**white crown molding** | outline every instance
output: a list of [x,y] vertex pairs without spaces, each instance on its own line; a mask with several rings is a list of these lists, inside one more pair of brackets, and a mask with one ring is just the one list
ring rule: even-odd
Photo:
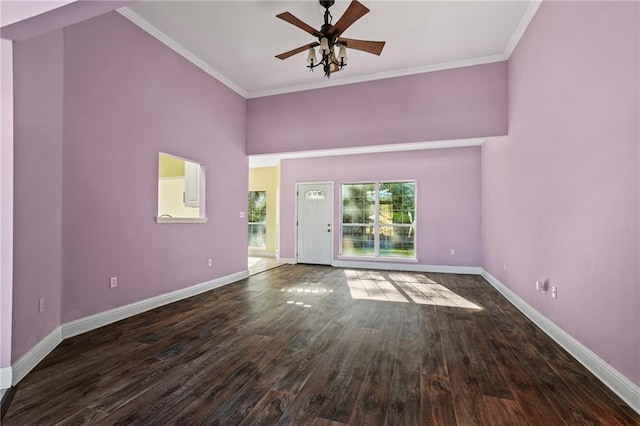
[[446,70],[505,61],[508,59],[504,54],[498,54],[489,56],[424,66],[366,75],[346,78],[336,78],[332,80],[322,80],[315,83],[253,92],[248,94],[249,99],[303,91],[351,84],[405,76]]
[[0,390],[5,389],[6,389],[12,386],[12,367],[10,366],[6,367],[0,368]]
[[481,267],[461,266],[431,265],[412,264],[389,262],[361,261],[356,261],[334,260],[333,265],[335,267],[358,269],[365,269],[388,270],[414,272],[440,273],[463,274],[481,275]]
[[512,54],[538,10],[544,0],[532,0],[504,49],[503,53],[499,54],[450,62],[379,73],[362,76],[339,79],[283,88],[252,92],[248,94],[248,99],[323,88],[351,84],[377,80],[432,72],[485,64],[506,61],[510,58]]
[[492,63],[505,61],[509,59],[541,4],[543,0],[533,0],[530,4],[507,44],[503,53],[481,57],[392,71],[340,79],[339,78],[328,81],[321,81],[314,83],[252,92],[248,92],[222,73],[216,70],[190,51],[142,17],[128,6],[117,9],[119,13],[204,71],[246,99],[258,98],[301,91],[310,90],[405,76]]
[[98,328],[170,303],[174,302],[206,292],[240,280],[248,277],[250,273],[246,270],[240,272],[191,286],[186,288],[163,294],[102,312],[62,324],[62,337],[66,339]]
[[246,99],[248,95],[247,91],[242,88],[230,79],[209,65],[180,44],[172,38],[153,25],[134,11],[128,6],[126,6],[115,10],[122,15],[173,50],[180,55],[213,77],[232,90]]
[[532,307],[506,286],[484,269],[481,269],[481,275],[508,300],[543,331],[577,360],[638,413],[640,413],[640,388],[586,347]]
[[286,159],[293,159],[323,157],[332,156],[355,155],[366,154],[421,150],[455,148],[481,146],[486,140],[485,138],[470,138],[462,139],[406,143],[362,146],[319,150],[292,152],[273,154],[258,154],[249,156],[249,168],[266,167],[272,167],[278,164],[279,161]]
[[523,36],[538,10],[543,0],[533,0],[529,5],[524,15],[510,39],[506,46],[503,54],[507,61],[509,59]]
[[13,375],[12,381],[14,385],[18,384],[22,379],[56,347],[62,342],[62,330],[60,326],[58,326],[45,337],[41,340],[18,360],[12,365]]

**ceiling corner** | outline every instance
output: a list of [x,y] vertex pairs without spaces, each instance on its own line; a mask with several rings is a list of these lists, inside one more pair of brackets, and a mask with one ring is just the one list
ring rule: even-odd
[[210,75],[241,96],[246,99],[249,97],[249,93],[226,76],[212,67],[172,38],[149,22],[134,11],[134,10],[127,6],[117,9],[117,12],[148,33],[205,72]]

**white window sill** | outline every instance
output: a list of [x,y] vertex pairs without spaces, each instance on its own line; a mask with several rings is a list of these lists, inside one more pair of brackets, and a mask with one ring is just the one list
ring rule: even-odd
[[364,261],[389,262],[412,263],[417,263],[418,259],[414,257],[414,258],[387,257],[365,256],[357,256],[339,255],[337,259],[343,260]]
[[160,224],[175,223],[206,223],[208,222],[208,218],[176,218],[160,217],[156,217],[156,222]]

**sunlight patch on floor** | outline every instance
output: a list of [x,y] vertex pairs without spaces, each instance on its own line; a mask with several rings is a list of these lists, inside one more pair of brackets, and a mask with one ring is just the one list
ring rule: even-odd
[[358,271],[349,270],[345,271],[350,292],[353,299],[359,299],[398,302],[403,303],[410,303],[398,290],[393,284],[388,281],[379,273],[368,271]]
[[[303,282],[299,286],[287,288],[281,288],[280,292],[287,294],[291,299],[295,299],[296,297],[311,296],[311,297],[328,295],[334,292],[332,291],[334,290],[325,288],[322,284],[316,283]],[[285,304],[301,306],[307,308],[313,306],[307,303],[294,300],[287,300]]]
[[265,258],[257,257],[249,257],[248,260],[248,267],[252,267],[253,266]]
[[395,283],[400,288],[417,304],[423,304],[474,309],[481,309],[483,308],[459,295],[449,289],[422,275],[416,274],[394,273],[390,273],[389,276]]
[[266,257],[248,256],[248,266],[249,274],[253,275],[273,268],[279,266],[279,264],[275,258],[271,257]]
[[463,308],[479,310],[483,308],[459,295],[442,285],[420,274],[410,273],[389,273],[389,279],[385,278],[381,273],[373,271],[344,270],[352,299],[383,301],[406,303],[412,302],[417,304]]
[[287,288],[281,288],[281,292],[296,294],[319,295],[324,295],[328,294],[333,293],[333,290],[325,288],[322,284],[315,283],[311,283],[303,282],[300,286]]

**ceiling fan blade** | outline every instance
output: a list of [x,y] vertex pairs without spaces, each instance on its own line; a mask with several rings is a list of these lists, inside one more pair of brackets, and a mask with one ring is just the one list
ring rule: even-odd
[[349,5],[347,9],[344,13],[336,23],[329,31],[329,35],[334,36],[338,36],[348,28],[355,22],[364,15],[369,12],[369,9],[362,4],[357,1],[358,0],[353,0]]
[[340,37],[338,42],[346,45],[347,48],[354,49],[362,51],[376,55],[380,55],[386,42],[382,41],[369,41],[353,39],[349,39]]
[[320,37],[321,33],[309,25],[297,18],[289,12],[285,12],[275,16],[299,28],[316,37]]
[[307,50],[314,47],[319,46],[319,42],[314,42],[297,48],[287,52],[285,52],[275,56],[275,57],[280,59],[283,60],[289,57],[297,54]]

